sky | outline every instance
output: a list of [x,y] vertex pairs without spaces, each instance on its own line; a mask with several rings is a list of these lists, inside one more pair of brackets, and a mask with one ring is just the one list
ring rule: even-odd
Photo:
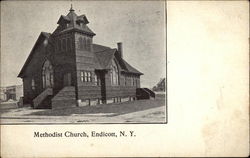
[[145,2],[120,1],[116,2],[112,1],[64,1],[20,1],[3,1],[1,4],[1,86],[6,86],[18,84],[22,84],[22,80],[17,77],[35,42],[42,31],[51,33],[56,29],[58,20],[61,15],[66,15],[69,11],[72,2],[76,15],[85,14],[90,22],[88,25],[96,34],[93,39],[94,43],[100,44],[114,48],[117,48],[117,42],[123,42],[123,55],[125,60],[137,69],[145,74],[141,76],[141,86],[151,88],[158,83],[160,79],[166,76],[166,36],[165,7],[163,1],[143,1]]

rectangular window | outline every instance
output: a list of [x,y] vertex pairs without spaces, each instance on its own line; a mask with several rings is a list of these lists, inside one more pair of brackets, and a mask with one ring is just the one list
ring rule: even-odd
[[81,50],[83,49],[83,41],[82,37],[79,37],[78,42],[78,49]]
[[94,74],[94,82],[96,86],[97,84],[97,76],[98,75]]
[[87,39],[86,42],[86,50],[90,51],[91,44],[91,40],[89,39]]
[[95,72],[94,77],[94,81],[95,85],[99,86],[100,84],[100,78],[99,74],[96,74]]
[[126,75],[124,75],[124,84],[126,87],[126,82],[127,78],[126,80]]
[[87,45],[86,40],[88,39],[83,38],[83,50],[86,50]]
[[53,73],[51,73],[50,76],[50,81],[52,88],[54,85],[54,80]]
[[101,84],[101,80],[99,75],[97,75],[97,85],[100,86]]
[[85,72],[81,71],[81,81],[84,82],[84,73]]
[[133,80],[132,76],[130,76],[131,86],[133,85]]
[[85,70],[84,73],[84,82],[88,82],[87,72]]
[[88,82],[91,82],[92,80],[91,76],[91,72],[86,73],[88,74]]
[[81,81],[84,82],[92,82],[92,73],[89,71],[81,71]]

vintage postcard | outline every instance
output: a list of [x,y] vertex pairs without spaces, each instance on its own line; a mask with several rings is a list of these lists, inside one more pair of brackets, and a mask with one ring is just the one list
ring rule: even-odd
[[[166,109],[166,54],[165,13],[164,2],[149,2],[145,6],[140,2],[122,2],[118,3],[108,2],[52,2],[45,2],[6,2],[2,3],[3,19],[2,35],[3,43],[2,47],[3,67],[2,85],[1,96],[2,103],[1,124],[35,124],[77,123],[81,124],[92,123],[166,123],[167,114]],[[12,40],[11,32],[18,40]],[[152,3],[152,8],[146,7]],[[43,10],[35,13],[34,10]],[[15,49],[22,50],[16,53]],[[9,63],[14,66],[8,67]]]
[[134,157],[217,156],[249,156],[249,115],[248,96],[249,84],[248,80],[249,62],[249,2],[245,1],[96,1],[2,1],[1,6],[1,101],[0,107],[1,141],[1,157]]

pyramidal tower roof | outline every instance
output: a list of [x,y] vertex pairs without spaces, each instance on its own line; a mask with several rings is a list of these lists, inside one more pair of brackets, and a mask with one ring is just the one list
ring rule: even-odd
[[60,17],[57,23],[59,25],[56,30],[55,30],[53,34],[58,34],[63,33],[68,31],[73,30],[77,31],[82,32],[91,36],[94,36],[95,34],[87,25],[89,22],[87,18],[84,14],[79,16],[76,14],[74,9],[73,8],[72,4],[71,3],[71,7],[68,14],[66,16],[62,15]]

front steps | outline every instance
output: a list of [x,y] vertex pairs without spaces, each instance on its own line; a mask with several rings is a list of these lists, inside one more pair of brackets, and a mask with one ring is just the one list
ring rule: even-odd
[[149,89],[147,88],[137,88],[136,91],[136,97],[138,100],[143,99],[155,99],[155,93]]
[[45,108],[51,108],[51,100],[53,93],[53,92],[52,88],[46,88],[45,90],[34,99],[33,99],[32,103],[34,108],[36,109]]
[[52,109],[64,108],[71,107],[76,107],[75,89],[75,88],[76,87],[70,86],[66,87],[65,87],[61,90],[52,98],[51,103]]

